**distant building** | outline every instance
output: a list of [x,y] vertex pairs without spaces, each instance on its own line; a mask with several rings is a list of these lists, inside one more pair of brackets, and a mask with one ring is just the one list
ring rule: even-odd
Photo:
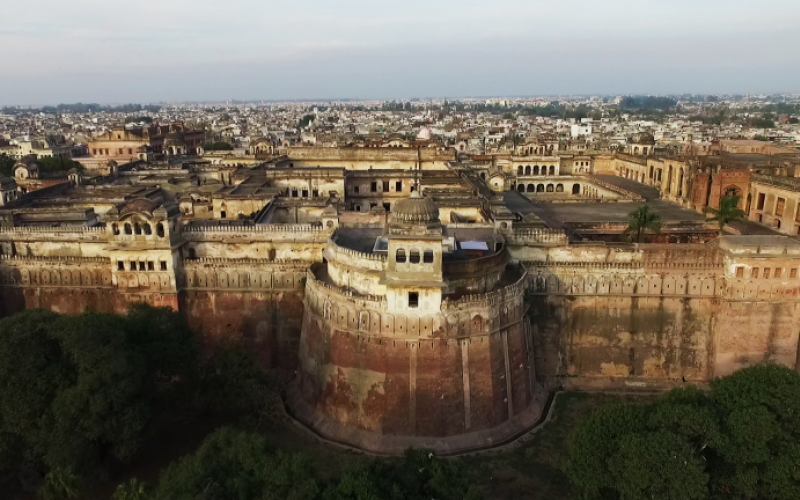
[[89,155],[94,158],[106,158],[118,161],[129,161],[141,159],[145,159],[148,152],[170,156],[189,155],[199,155],[203,153],[202,147],[205,137],[204,131],[200,130],[187,129],[182,123],[173,123],[166,125],[155,125],[148,127],[138,127],[129,129],[118,127],[89,141]]

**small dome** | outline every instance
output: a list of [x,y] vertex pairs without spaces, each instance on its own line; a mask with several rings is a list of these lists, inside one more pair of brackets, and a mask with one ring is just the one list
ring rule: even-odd
[[425,140],[427,141],[432,139],[432,133],[431,131],[428,127],[424,126],[422,126],[417,135],[417,139],[420,140]]
[[160,205],[154,201],[144,198],[138,198],[130,201],[119,211],[120,218],[130,214],[136,213],[152,217],[153,213]]
[[429,199],[424,197],[418,190],[412,193],[410,198],[401,200],[395,203],[392,213],[394,220],[405,222],[431,222],[439,220],[439,208]]

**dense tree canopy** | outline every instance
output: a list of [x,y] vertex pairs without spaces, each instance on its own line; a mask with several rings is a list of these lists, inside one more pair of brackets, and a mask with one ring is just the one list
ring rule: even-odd
[[[149,500],[235,500],[268,499],[309,500],[314,499],[339,500],[476,500],[480,497],[470,485],[458,462],[437,458],[427,450],[408,450],[404,457],[392,459],[372,459],[347,468],[341,477],[325,484],[318,480],[308,461],[301,454],[289,454],[271,449],[260,435],[223,427],[207,438],[195,453],[172,464],[162,473],[158,483],[148,495]],[[123,484],[120,491],[128,491],[130,487]]]
[[800,499],[800,375],[790,369],[773,365],[763,365],[743,370],[713,382],[709,394],[693,388],[674,390],[652,404],[617,404],[600,409],[582,421],[571,437],[565,471],[582,499],[640,500],[658,498],[685,500],[725,498],[729,499],[779,500]]
[[153,500],[249,500],[260,499],[309,500],[317,498],[320,488],[307,461],[301,455],[272,451],[267,445],[263,437],[224,427],[207,438],[197,452],[173,464],[164,471],[158,484],[149,498]]
[[129,316],[86,313],[76,316],[63,316],[43,310],[31,310],[0,320],[0,473],[14,473],[27,467],[69,470],[84,474],[108,459],[128,460],[140,446],[148,426],[161,410],[180,401],[178,388],[191,379],[196,370],[197,350],[192,332],[180,315],[167,309],[139,305],[132,307]]

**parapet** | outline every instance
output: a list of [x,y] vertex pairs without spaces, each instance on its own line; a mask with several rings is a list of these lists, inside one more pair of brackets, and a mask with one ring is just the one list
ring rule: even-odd
[[756,257],[760,258],[777,257],[796,257],[800,258],[800,242],[788,236],[776,235],[759,235],[757,236],[723,236],[719,238],[719,248],[732,257]]

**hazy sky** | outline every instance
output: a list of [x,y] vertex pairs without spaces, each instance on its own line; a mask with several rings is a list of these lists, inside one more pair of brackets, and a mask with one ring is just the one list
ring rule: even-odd
[[0,28],[0,104],[35,104],[83,101],[108,103],[245,99],[460,97],[496,95],[720,93],[800,92],[800,0],[545,0],[406,0],[400,3],[383,0],[139,0],[128,2],[109,0],[4,0]]

